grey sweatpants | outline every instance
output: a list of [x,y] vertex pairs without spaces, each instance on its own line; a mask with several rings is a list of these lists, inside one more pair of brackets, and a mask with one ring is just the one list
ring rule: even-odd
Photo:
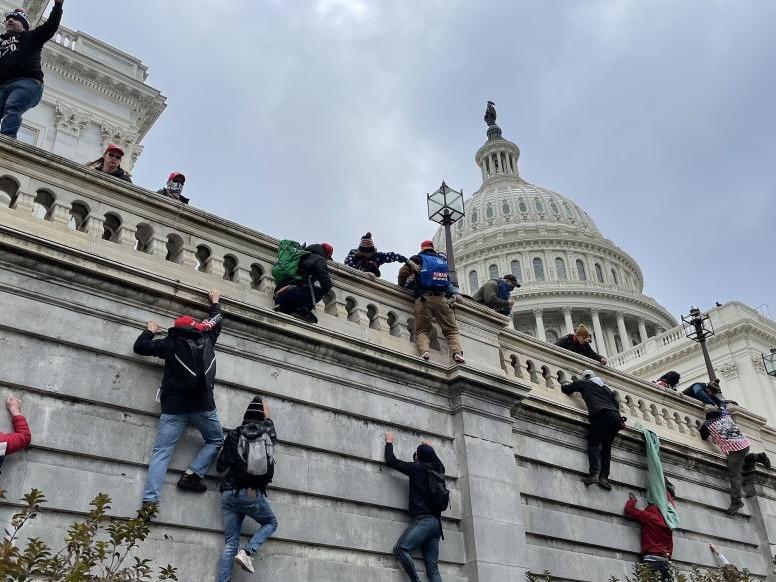
[[754,461],[754,455],[749,454],[750,447],[745,447],[747,448],[729,453],[727,457],[727,470],[731,488],[731,502],[740,500],[742,496],[742,482],[743,476],[742,474],[744,465],[748,457],[752,457],[751,461]]

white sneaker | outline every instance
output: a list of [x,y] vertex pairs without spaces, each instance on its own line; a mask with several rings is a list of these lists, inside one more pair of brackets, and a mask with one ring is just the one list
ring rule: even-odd
[[424,360],[427,361],[431,360],[430,359],[430,354],[427,350],[426,352],[423,352],[420,357]]
[[241,549],[235,557],[235,561],[240,565],[242,569],[251,573],[255,572],[251,556]]

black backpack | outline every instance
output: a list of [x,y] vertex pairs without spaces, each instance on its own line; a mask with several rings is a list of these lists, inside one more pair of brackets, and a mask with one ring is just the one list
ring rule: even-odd
[[427,464],[425,465],[428,475],[428,497],[427,501],[430,511],[435,514],[440,514],[448,509],[450,505],[450,493],[447,486],[444,474],[437,471]]
[[170,356],[167,360],[173,371],[178,385],[185,391],[203,391],[206,387],[206,375],[215,362],[214,356],[212,362],[204,362],[205,340],[201,335],[197,338],[176,336],[174,341]]

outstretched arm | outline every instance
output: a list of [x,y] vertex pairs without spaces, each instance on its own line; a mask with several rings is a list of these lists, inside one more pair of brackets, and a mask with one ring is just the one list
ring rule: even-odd
[[393,433],[389,432],[385,432],[385,461],[388,466],[406,475],[410,475],[409,466],[412,464],[400,460],[395,457],[393,449]]
[[154,335],[163,331],[156,321],[152,320],[148,322],[147,329],[142,332],[135,342],[133,349],[136,354],[146,356],[155,356],[163,359],[167,356],[168,341],[167,337],[158,339],[154,339]]
[[47,41],[54,37],[59,27],[63,11],[62,7],[64,0],[55,0],[54,6],[47,20],[41,25],[30,31],[30,36],[34,39],[33,42],[42,46]]
[[31,433],[26,419],[21,412],[21,402],[18,397],[11,395],[6,401],[6,406],[12,419],[13,433],[0,433],[0,443],[5,444],[5,454],[12,454],[23,450],[28,447],[31,441]]

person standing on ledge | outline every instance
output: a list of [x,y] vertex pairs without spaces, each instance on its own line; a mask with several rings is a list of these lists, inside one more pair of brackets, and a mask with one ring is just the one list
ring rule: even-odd
[[62,7],[64,0],[54,0],[54,6],[46,22],[32,30],[26,14],[21,8],[6,14],[5,33],[0,34],[0,116],[3,120],[0,124],[0,133],[15,139],[22,124],[22,117],[25,112],[39,104],[43,93],[43,74],[41,64],[41,53],[43,45],[54,36],[59,26],[63,11]]
[[483,284],[476,292],[473,297],[473,300],[486,306],[504,315],[510,315],[514,303],[514,299],[510,298],[511,291],[521,286],[513,274],[508,274],[499,279],[492,279]]
[[120,165],[124,155],[123,149],[114,144],[109,144],[104,153],[103,156],[92,162],[86,165],[91,169],[95,170],[99,172],[103,172],[117,178],[131,183],[132,181],[130,176],[126,171],[122,169]]
[[576,392],[580,393],[587,407],[590,421],[588,441],[589,474],[582,480],[586,486],[598,482],[599,486],[609,491],[613,488],[608,480],[611,458],[611,447],[617,433],[621,428],[625,418],[621,416],[618,397],[603,381],[590,370],[585,370],[583,374],[583,379],[568,383],[561,387],[562,392],[569,396]]
[[134,353],[145,356],[153,356],[163,359],[165,363],[161,387],[157,394],[157,400],[161,402],[162,413],[149,467],[143,497],[143,504],[158,505],[161,491],[168,466],[175,448],[188,425],[192,425],[198,429],[204,441],[190,466],[180,478],[177,484],[179,488],[203,494],[208,489],[203,480],[223,443],[224,437],[213,395],[216,367],[214,348],[222,327],[222,317],[219,302],[221,292],[217,289],[211,289],[208,294],[211,304],[208,318],[200,322],[187,315],[179,316],[165,338],[153,339],[162,329],[156,321],[149,321],[147,329],[142,332],[134,344]]
[[446,338],[455,363],[461,364],[465,362],[456,320],[449,300],[460,301],[460,295],[454,289],[450,281],[447,261],[435,251],[433,241],[426,240],[421,243],[421,252],[417,255],[412,256],[408,262],[400,268],[398,275],[398,285],[410,289],[416,298],[414,307],[416,342],[422,359],[428,361],[430,357],[429,346],[429,335],[432,330],[432,317],[436,320]]
[[369,273],[375,278],[381,277],[380,266],[387,263],[401,262],[406,263],[408,259],[399,253],[391,252],[378,252],[373,241],[371,232],[367,232],[361,239],[358,249],[351,249],[346,258],[344,264],[349,267]]
[[603,365],[607,365],[607,359],[603,356],[595,352],[590,345],[591,336],[589,330],[584,324],[580,324],[577,328],[574,334],[570,334],[559,339],[555,344],[556,345],[594,360]]
[[394,553],[411,582],[420,582],[411,553],[416,549],[421,549],[429,582],[442,582],[438,566],[439,543],[442,536],[441,514],[449,504],[449,494],[444,483],[445,468],[430,444],[426,442],[419,445],[413,456],[413,462],[400,461],[395,457],[393,449],[394,434],[390,432],[385,432],[385,461],[388,466],[409,477],[409,513],[413,520],[400,537],[394,548]]

